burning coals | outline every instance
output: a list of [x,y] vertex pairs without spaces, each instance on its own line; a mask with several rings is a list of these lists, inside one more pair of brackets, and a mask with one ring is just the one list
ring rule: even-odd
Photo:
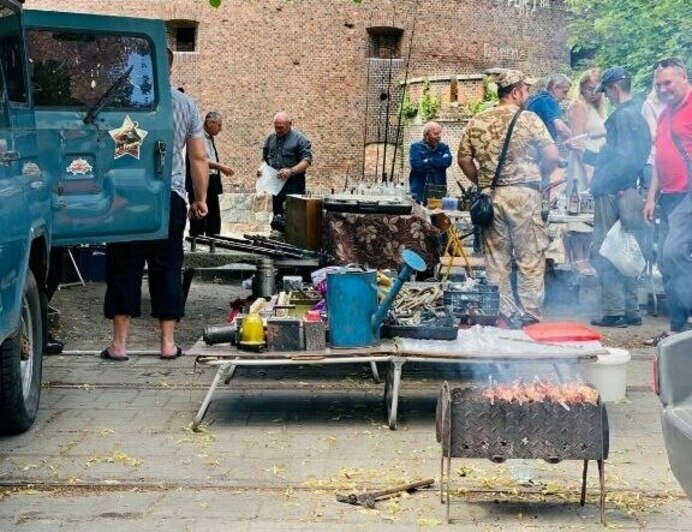
[[493,386],[492,380],[489,388],[482,392],[483,397],[488,398],[493,405],[496,401],[523,404],[550,401],[560,404],[567,409],[569,404],[575,404],[586,403],[594,405],[598,403],[599,394],[597,390],[581,382],[573,382],[561,384],[556,384],[536,378],[530,385],[518,380],[508,384],[500,384]]

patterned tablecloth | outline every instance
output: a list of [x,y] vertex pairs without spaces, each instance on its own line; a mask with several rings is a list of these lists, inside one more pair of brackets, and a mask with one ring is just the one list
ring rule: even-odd
[[401,264],[400,254],[403,249],[411,249],[417,252],[425,261],[430,270],[440,261],[441,247],[440,231],[431,225],[427,219],[416,214],[408,215],[362,214],[327,212],[323,229],[323,241],[325,249],[335,257],[338,264],[356,263],[370,268],[398,270]]

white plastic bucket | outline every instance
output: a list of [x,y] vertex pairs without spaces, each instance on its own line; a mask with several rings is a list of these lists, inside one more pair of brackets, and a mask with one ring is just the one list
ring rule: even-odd
[[616,348],[607,348],[609,355],[599,355],[596,361],[583,361],[580,365],[582,375],[585,381],[596,387],[599,391],[602,401],[607,402],[614,402],[626,398],[627,371],[627,365],[632,358],[628,350]]

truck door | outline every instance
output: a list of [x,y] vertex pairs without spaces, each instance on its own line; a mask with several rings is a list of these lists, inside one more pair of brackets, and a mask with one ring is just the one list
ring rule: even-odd
[[7,333],[17,326],[20,305],[31,240],[46,231],[47,190],[38,164],[33,114],[30,102],[20,7],[14,3],[0,0],[0,339],[4,339]]
[[167,234],[170,191],[172,128],[171,99],[164,24],[160,21],[37,11],[25,11],[28,54],[32,73],[32,91],[41,162],[50,176],[54,245],[162,238]]

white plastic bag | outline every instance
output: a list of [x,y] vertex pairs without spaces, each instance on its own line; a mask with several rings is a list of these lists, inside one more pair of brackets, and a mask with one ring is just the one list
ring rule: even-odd
[[616,267],[621,274],[627,277],[637,278],[645,267],[646,262],[642,253],[639,245],[634,235],[625,231],[622,226],[619,219],[612,227],[607,234],[600,248],[599,253]]

